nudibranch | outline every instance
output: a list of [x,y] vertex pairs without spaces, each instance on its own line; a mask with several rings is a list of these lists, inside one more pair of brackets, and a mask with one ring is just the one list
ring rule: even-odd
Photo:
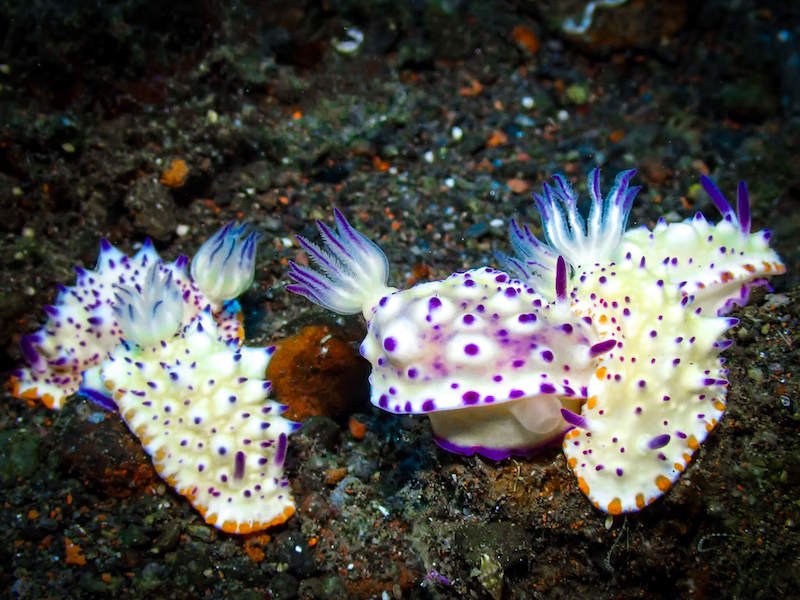
[[592,202],[587,222],[579,215],[577,196],[563,177],[557,175],[542,195],[535,195],[547,243],[538,240],[528,228],[511,223],[511,239],[517,255],[504,261],[509,269],[533,286],[558,275],[560,256],[566,259],[570,267],[566,286],[572,312],[594,330],[594,336],[613,341],[611,350],[599,356],[595,373],[586,383],[589,395],[578,414],[564,413],[574,428],[565,435],[562,448],[581,489],[596,507],[613,515],[640,510],[666,492],[686,468],[695,451],[717,424],[725,411],[728,382],[720,352],[731,344],[721,336],[738,321],[724,316],[734,305],[747,303],[750,287],[764,283],[764,277],[782,273],[785,267],[769,245],[769,231],[751,233],[750,205],[746,185],[739,183],[735,210],[709,178],[701,177],[701,184],[724,218],[712,225],[700,213],[680,223],[668,224],[662,219],[652,231],[645,227],[624,230],[637,187],[628,187],[634,171],[619,173],[613,189],[604,199],[601,194],[599,170],[593,170],[587,183]]
[[143,270],[141,279],[148,286],[118,285],[114,312],[122,340],[99,366],[99,379],[113,399],[129,429],[139,438],[159,474],[194,506],[209,524],[230,533],[251,533],[285,522],[296,510],[283,470],[288,436],[300,426],[280,416],[287,408],[267,398],[271,384],[262,378],[274,349],[242,346],[218,325],[208,307],[194,315],[184,326],[185,293],[171,271],[156,263]]
[[[126,255],[106,240],[102,240],[97,266],[94,270],[76,267],[77,278],[75,286],[60,286],[55,303],[45,307],[47,322],[36,332],[22,337],[21,348],[27,366],[14,372],[10,382],[13,396],[27,399],[39,399],[49,408],[60,409],[68,396],[78,391],[84,376],[91,380],[97,379],[93,370],[120,342],[122,333],[113,310],[116,302],[115,285],[145,291],[149,283],[143,275],[154,264],[160,278],[169,275],[181,293],[181,324],[186,325],[205,308],[210,307],[224,339],[240,339],[244,336],[238,318],[239,308],[234,299],[253,283],[255,255],[260,233],[247,231],[247,226],[229,223],[203,244],[191,263],[191,276],[185,271],[189,261],[184,255],[169,263],[164,263],[148,238],[134,256]],[[83,391],[97,402],[113,410],[113,404],[102,389],[84,384]]]
[[724,412],[728,382],[720,353],[731,343],[721,337],[737,320],[723,316],[735,306],[747,303],[750,289],[786,269],[769,244],[769,231],[752,232],[747,186],[740,182],[735,209],[711,180],[703,176],[700,182],[724,218],[712,225],[700,214],[681,223],[626,229],[628,217],[639,188],[630,184],[635,171],[620,172],[611,191],[603,197],[597,168],[589,175],[590,210],[586,220],[578,211],[578,199],[565,178],[557,176],[535,200],[541,215],[546,241],[537,240],[529,228],[512,221],[510,233],[514,256],[498,255],[507,272],[484,267],[401,291],[387,286],[388,266],[383,252],[335,211],[336,232],[318,221],[323,248],[299,236],[298,241],[319,269],[290,264],[291,290],[337,313],[363,313],[369,328],[360,352],[372,363],[372,403],[396,414],[425,414],[430,416],[436,441],[447,450],[496,458],[526,453],[563,436],[563,449],[580,487],[597,508],[612,514],[638,511],[668,491]]
[[326,246],[321,248],[299,235],[298,242],[321,269],[317,271],[291,262],[289,276],[295,281],[286,288],[336,312],[346,314],[362,312],[368,323],[368,332],[359,350],[371,364],[371,403],[394,414],[422,414],[430,417],[436,442],[447,450],[464,454],[478,453],[495,459],[528,454],[560,438],[570,426],[561,413],[564,408],[572,415],[588,397],[587,383],[596,369],[597,357],[610,350],[613,341],[598,339],[588,323],[574,316],[566,297],[566,266],[562,260],[560,275],[554,278],[555,297],[550,302],[529,285],[489,267],[453,274],[445,280],[421,284],[403,292],[387,286],[388,266],[384,254],[374,243],[353,228],[339,211],[335,210],[336,232],[321,222],[316,223]]

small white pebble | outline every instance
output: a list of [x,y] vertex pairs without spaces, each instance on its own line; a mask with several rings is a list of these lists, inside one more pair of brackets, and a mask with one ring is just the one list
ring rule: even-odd
[[24,227],[21,233],[22,237],[23,237],[31,239],[35,236],[35,232],[33,228],[29,227]]
[[348,571],[350,571],[354,569],[354,563],[349,563],[346,568],[347,568]]
[[489,224],[491,227],[495,228],[499,228],[503,227],[504,223],[503,219],[498,218],[494,218],[496,219],[491,220]]
[[521,98],[521,106],[527,109],[531,109],[535,107],[536,103],[534,98],[530,96],[525,96]]
[[212,124],[216,124],[219,120],[219,116],[217,112],[213,109],[209,109],[206,114],[206,118],[208,123]]
[[68,153],[74,153],[75,151],[75,147],[72,143],[66,142],[61,146],[64,151]]
[[433,163],[434,159],[434,154],[433,152],[429,150],[424,153],[423,158],[426,162],[431,163]]
[[345,32],[348,38],[344,40],[335,39],[333,44],[336,51],[337,51],[343,54],[353,54],[359,49],[364,39],[364,34],[358,29],[354,27],[346,27]]
[[563,109],[558,111],[557,115],[557,119],[560,121],[565,121],[569,119],[569,112]]
[[286,237],[282,237],[284,238],[280,238],[281,244],[285,247],[291,247],[293,246],[293,242],[292,238]]
[[451,129],[451,136],[453,140],[458,141],[462,139],[463,135],[463,130],[458,126],[453,126]]
[[302,548],[300,545],[296,545],[294,548],[294,550],[296,553],[300,553],[302,552]]
[[15,196],[22,196],[24,192],[23,191],[19,186],[14,186],[12,189],[12,194]]
[[176,228],[176,233],[179,237],[183,237],[188,234],[188,233],[190,229],[188,225],[184,224],[179,224]]
[[444,185],[447,187],[452,189],[455,185],[455,180],[453,177],[449,177],[444,180]]

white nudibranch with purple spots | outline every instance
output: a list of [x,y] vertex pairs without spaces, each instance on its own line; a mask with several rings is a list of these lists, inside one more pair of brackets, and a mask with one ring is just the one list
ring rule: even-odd
[[118,301],[118,288],[146,293],[151,283],[143,276],[151,265],[157,265],[150,275],[158,279],[169,278],[174,282],[176,290],[171,309],[181,313],[180,322],[184,325],[209,306],[224,338],[240,340],[243,336],[238,318],[239,308],[233,299],[252,283],[254,274],[254,254],[259,235],[256,231],[243,236],[245,227],[231,223],[224,227],[200,248],[191,265],[192,277],[185,271],[189,260],[184,255],[169,264],[163,261],[148,238],[135,256],[126,255],[103,239],[95,270],[76,267],[77,279],[75,286],[60,286],[54,305],[45,306],[47,321],[37,332],[23,336],[21,343],[22,354],[28,365],[12,373],[11,388],[14,396],[32,400],[37,399],[50,408],[60,409],[67,397],[78,391],[84,377],[91,383],[84,386],[84,392],[97,402],[113,410],[113,404],[102,390],[91,386],[96,380],[95,367],[120,343],[122,333],[115,307]]
[[292,263],[288,274],[296,282],[287,288],[339,313],[363,312],[368,322],[368,332],[360,351],[372,364],[371,397],[373,404],[394,414],[423,414],[430,417],[436,441],[445,449],[464,454],[478,453],[496,459],[514,455],[526,455],[551,442],[558,441],[569,426],[562,413],[573,414],[588,397],[586,384],[596,368],[597,357],[611,347],[597,339],[587,323],[574,315],[564,294],[566,281],[565,262],[561,260],[560,274],[554,276],[555,298],[550,302],[529,285],[489,267],[454,274],[443,281],[425,283],[401,292],[387,286],[386,259],[378,247],[350,226],[340,212],[335,210],[336,232],[317,222],[326,246],[320,248],[300,236],[298,241],[322,270],[318,271]]
[[733,209],[713,182],[704,176],[700,182],[724,217],[720,223],[710,224],[701,214],[680,223],[668,224],[662,219],[652,231],[644,227],[623,231],[636,188],[627,188],[633,171],[621,172],[611,193],[603,200],[599,193],[599,170],[594,170],[588,178],[592,203],[588,226],[577,211],[577,198],[563,177],[555,176],[555,188],[545,184],[543,196],[536,196],[547,244],[536,239],[529,230],[512,223],[511,238],[518,255],[506,261],[508,268],[533,284],[550,276],[557,256],[567,256],[571,269],[566,287],[573,314],[591,321],[595,336],[613,340],[610,351],[598,357],[598,366],[587,384],[589,397],[571,423],[576,426],[564,438],[563,449],[580,487],[598,509],[614,514],[640,510],[665,493],[685,470],[693,454],[724,413],[728,380],[719,353],[731,344],[720,336],[738,320],[721,316],[737,304],[747,303],[750,287],[764,283],[764,276],[784,273],[785,267],[768,244],[769,231],[750,233],[750,204],[745,184],[739,183],[737,209]]
[[372,403],[395,414],[425,414],[430,416],[436,441],[445,449],[464,454],[478,453],[496,459],[527,453],[563,436],[563,449],[580,487],[597,508],[612,514],[641,510],[667,491],[685,469],[693,454],[724,413],[728,381],[719,354],[731,343],[721,337],[737,320],[722,316],[736,305],[745,305],[751,288],[786,269],[769,245],[769,231],[750,233],[750,206],[746,187],[740,183],[735,210],[709,178],[701,178],[702,185],[724,217],[713,225],[700,214],[681,223],[624,229],[638,188],[629,186],[635,171],[621,172],[608,195],[601,194],[599,170],[593,170],[587,183],[592,203],[586,220],[578,211],[578,199],[565,178],[558,176],[535,197],[547,241],[538,240],[528,227],[512,222],[510,233],[514,256],[498,255],[508,273],[485,267],[401,291],[387,286],[386,260],[382,252],[335,211],[336,232],[318,222],[324,248],[297,237],[320,270],[291,264],[289,290],[339,313],[363,312],[369,329],[360,351],[372,364]]
[[157,265],[151,265],[142,277],[149,285],[142,290],[120,287],[115,308],[124,339],[99,366],[99,380],[112,397],[129,429],[138,436],[160,475],[181,494],[187,497],[208,523],[230,533],[252,533],[285,522],[295,509],[288,482],[282,474],[288,437],[299,425],[280,416],[287,407],[267,399],[270,385],[263,377],[274,348],[238,347],[238,340],[226,340],[208,309],[195,314],[187,325],[181,326],[180,290],[169,274],[160,277]]

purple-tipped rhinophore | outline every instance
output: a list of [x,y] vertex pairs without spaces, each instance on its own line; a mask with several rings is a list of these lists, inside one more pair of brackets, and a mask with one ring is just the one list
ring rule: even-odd
[[563,257],[559,256],[557,260],[556,267],[555,290],[557,300],[564,301],[567,297],[567,276],[566,263]]
[[391,291],[386,285],[388,274],[388,264],[385,256],[377,245],[353,228],[338,209],[334,209],[335,231],[319,220],[316,224],[323,242],[321,247],[298,235],[297,241],[319,268],[315,269],[290,262],[289,277],[295,282],[287,286],[288,291],[301,295],[318,304],[340,314],[354,314],[370,308],[367,304]]
[[705,175],[701,175],[700,182],[706,193],[720,212],[724,220],[728,221],[739,228],[743,234],[749,235],[751,227],[751,215],[749,197],[746,185],[744,181],[740,181],[737,188],[737,211],[733,208],[714,181]]
[[203,244],[194,257],[191,264],[191,274],[198,286],[213,302],[220,303],[238,297],[252,285],[255,273],[255,258],[258,242],[261,237],[260,232],[251,231],[248,223],[241,224],[231,221],[224,226]]

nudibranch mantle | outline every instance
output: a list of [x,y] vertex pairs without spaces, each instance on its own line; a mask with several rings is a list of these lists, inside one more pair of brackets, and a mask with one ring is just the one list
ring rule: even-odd
[[[54,305],[45,306],[47,320],[40,330],[22,337],[21,350],[28,365],[12,373],[11,388],[13,396],[28,399],[38,399],[50,409],[60,409],[68,396],[77,392],[84,377],[96,382],[95,367],[121,342],[122,334],[113,309],[116,303],[116,286],[142,290],[147,284],[143,276],[150,266],[156,265],[162,277],[169,275],[178,287],[183,306],[181,323],[185,326],[203,309],[210,306],[224,340],[241,340],[243,336],[236,302],[227,302],[235,296],[216,295],[218,285],[206,285],[205,292],[202,284],[213,280],[206,273],[224,273],[226,281],[237,280],[248,285],[253,281],[255,246],[260,235],[255,232],[244,235],[243,226],[228,224],[203,244],[192,262],[192,273],[199,273],[200,286],[187,272],[188,258],[182,255],[171,263],[164,263],[148,238],[133,256],[126,255],[106,240],[102,240],[96,269],[76,268],[76,282],[74,286],[60,286]],[[83,389],[93,400],[112,410],[114,405],[101,389],[87,385]],[[244,287],[228,285],[222,293],[235,289],[239,294]]]
[[157,265],[150,266],[144,277],[150,284],[146,291],[119,286],[116,307],[124,339],[99,366],[99,381],[110,394],[127,426],[141,441],[160,475],[195,506],[208,523],[230,533],[251,533],[285,522],[295,510],[287,479],[282,475],[288,436],[300,426],[280,416],[287,408],[267,398],[271,385],[263,377],[275,347],[261,348],[239,347],[238,340],[226,340],[208,309],[201,311],[182,327],[181,300],[177,283],[168,275],[160,278]]

